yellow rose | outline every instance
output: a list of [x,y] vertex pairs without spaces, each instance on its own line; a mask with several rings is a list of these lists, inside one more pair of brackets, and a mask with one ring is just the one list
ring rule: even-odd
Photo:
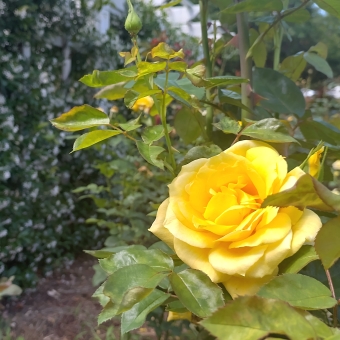
[[222,282],[232,296],[255,294],[262,285],[278,274],[278,265],[286,258],[294,254],[307,242],[312,242],[321,227],[320,217],[310,210],[301,211],[294,207],[279,208],[270,206],[262,209],[261,204],[267,196],[289,188],[294,185],[297,179],[304,173],[300,168],[296,168],[287,174],[287,163],[274,148],[264,142],[254,141],[241,141],[218,155],[208,159],[198,159],[184,166],[179,174],[169,186],[169,198],[164,201],[159,208],[156,219],[150,230],[173,249],[182,261],[192,268],[202,270],[216,283]]
[[319,174],[320,170],[320,162],[321,156],[324,151],[324,146],[323,146],[311,156],[308,160],[309,170],[309,174],[312,176],[317,178]]
[[143,112],[148,113],[152,107],[154,103],[152,97],[148,96],[143,98],[138,99],[132,107],[132,110],[136,112],[141,111],[145,111]]

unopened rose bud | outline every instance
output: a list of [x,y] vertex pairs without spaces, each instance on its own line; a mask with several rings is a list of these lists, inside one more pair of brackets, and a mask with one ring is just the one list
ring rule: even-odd
[[128,15],[125,22],[125,29],[132,35],[137,35],[141,29],[142,27],[142,22],[141,20],[135,11],[130,0],[127,0],[128,8],[129,6]]

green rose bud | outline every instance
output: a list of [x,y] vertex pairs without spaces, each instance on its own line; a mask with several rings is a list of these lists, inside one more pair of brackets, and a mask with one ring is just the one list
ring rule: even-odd
[[127,0],[128,5],[129,9],[128,11],[128,15],[125,22],[125,29],[132,35],[137,35],[140,30],[141,30],[142,26],[142,22],[141,20],[135,11],[132,5],[130,0]]

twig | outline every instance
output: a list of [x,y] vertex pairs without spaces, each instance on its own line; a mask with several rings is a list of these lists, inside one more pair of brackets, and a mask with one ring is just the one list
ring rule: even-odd
[[131,136],[125,131],[124,131],[117,127],[111,124],[108,124],[108,126],[109,126],[116,130],[121,132],[124,136],[135,142],[137,141],[136,139]]
[[[329,270],[325,270],[329,285],[333,298],[337,301],[338,301],[336,297],[336,296],[333,283],[332,280]],[[333,325],[336,329],[337,325],[337,320],[338,316],[337,314],[338,304],[336,304],[333,308]]]

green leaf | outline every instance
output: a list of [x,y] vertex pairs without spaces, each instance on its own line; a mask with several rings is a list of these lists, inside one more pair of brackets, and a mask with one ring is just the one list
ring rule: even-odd
[[191,81],[193,85],[199,87],[203,87],[204,85],[204,78],[206,71],[206,67],[202,64],[200,64],[196,66],[188,69],[186,70],[186,74],[187,78]]
[[130,331],[138,328],[142,326],[145,322],[147,315],[166,301],[170,296],[170,294],[167,294],[159,290],[153,290],[150,295],[149,295],[144,299],[135,305],[129,310],[122,314],[121,325],[121,329],[122,335]]
[[206,89],[210,89],[214,87],[219,86],[236,85],[249,82],[249,80],[244,78],[233,76],[229,76],[225,75],[227,76],[219,76],[215,77],[207,78],[204,79],[204,86]]
[[[255,45],[252,52],[252,56],[256,67],[265,67],[266,62],[267,58],[267,50],[266,45],[263,40]],[[255,29],[251,28],[249,31],[250,35],[250,46],[253,45],[256,40],[259,36],[259,34]]]
[[88,254],[97,258],[106,258],[120,251],[131,248],[142,249],[146,249],[144,246],[140,245],[133,245],[129,246],[125,246],[111,247],[104,248],[100,250],[84,250],[84,252]]
[[132,248],[125,250],[121,251],[107,258],[99,260],[100,265],[102,269],[106,271],[108,274],[112,274],[120,268],[128,266],[134,264],[144,264],[148,265],[157,271],[171,271],[174,266],[173,261],[170,256],[166,255],[165,253],[158,249],[136,249]]
[[156,89],[152,90],[149,90],[142,93],[137,92],[134,90],[129,90],[125,95],[124,99],[124,103],[127,107],[131,109],[138,99],[140,99],[149,96],[155,95],[161,93],[161,91]]
[[185,156],[181,163],[182,166],[191,162],[198,159],[205,158],[210,158],[221,153],[222,149],[216,145],[212,144],[214,145],[206,146],[196,146],[190,149]]
[[326,75],[327,77],[332,78],[333,78],[333,72],[327,61],[317,54],[316,53],[306,52],[304,55],[305,60],[310,64],[315,67],[316,70]]
[[202,130],[204,126],[204,122],[203,118],[201,114],[195,110],[191,110],[186,108],[184,108],[176,113],[174,121],[174,127],[177,133],[183,140],[187,144],[188,144],[194,141],[202,134]]
[[127,68],[113,71],[102,71],[94,70],[92,74],[86,75],[79,80],[81,82],[90,87],[101,87],[131,80],[132,79],[137,76],[136,70],[135,66]]
[[[306,9],[300,9],[286,16],[284,19],[286,22],[297,23],[303,23],[309,20],[310,20],[311,16],[309,11]],[[281,15],[288,14],[286,13],[292,12],[293,8],[285,11],[283,11]]]
[[171,311],[177,313],[183,313],[188,312],[188,309],[184,307],[184,305],[180,302],[182,301],[177,300],[172,302],[171,302],[167,305],[166,310],[167,311]]
[[225,307],[219,310],[208,318],[200,322],[210,333],[214,335],[220,340],[233,340],[237,339],[252,340],[264,339],[269,333],[273,333],[282,335],[286,335],[292,340],[300,340],[315,339],[315,334],[313,329],[306,319],[285,302],[271,299],[266,299],[256,296],[250,296],[248,297],[240,297],[233,301],[227,303]]
[[167,274],[160,273],[149,266],[144,264],[136,264],[120,268],[110,275],[104,285],[103,293],[110,298],[113,303],[114,301],[114,308],[111,312],[115,312],[117,315],[128,310],[147,296],[148,296],[159,283]]
[[150,251],[152,249],[158,249],[160,250],[164,253],[170,255],[174,255],[174,251],[165,243],[163,241],[159,241],[153,244],[149,247]]
[[241,95],[236,92],[228,90],[222,89],[221,89],[219,93],[219,97],[220,103],[224,104],[224,103],[236,106],[241,108],[249,112],[251,112],[251,111],[246,105],[242,104],[241,99]]
[[149,74],[158,72],[164,70],[166,67],[167,62],[144,62],[142,61],[138,63],[138,77],[142,77]]
[[191,269],[187,269],[177,274],[173,272],[170,277],[170,282],[175,293],[186,308],[199,317],[206,317],[224,305],[224,303],[222,291],[218,285],[211,282],[210,278],[204,273],[200,271]]
[[158,8],[161,10],[175,6],[180,3],[181,3],[182,0],[175,0],[173,1],[172,1],[161,6]]
[[104,125],[108,125],[110,123],[109,118],[105,113],[88,105],[83,105],[72,108],[69,112],[64,113],[57,118],[50,120],[53,126],[61,130],[68,131],[77,131],[89,128],[96,126]]
[[319,7],[335,17],[340,18],[340,2],[337,0],[313,0]]
[[227,134],[235,134],[236,136],[241,129],[241,127],[238,121],[236,121],[228,117],[223,117],[218,123],[214,123],[213,125],[220,130]]
[[305,100],[301,91],[293,81],[275,70],[264,68],[255,68],[254,75],[254,92],[267,99],[261,101],[260,105],[266,109],[276,113],[289,114],[295,114],[302,118],[305,111]]
[[92,284],[93,286],[97,286],[102,283],[106,280],[107,276],[106,272],[101,268],[99,264],[95,264],[92,268],[94,269],[95,273],[92,278]]
[[102,323],[107,321],[111,319],[116,316],[116,307],[113,303],[112,301],[109,301],[104,307],[101,313],[99,314],[98,319],[98,325],[102,324]]
[[311,48],[307,51],[309,52],[318,54],[318,55],[324,59],[326,59],[328,54],[328,48],[326,44],[322,42],[318,42],[315,46],[309,47]]
[[167,60],[175,58],[179,58],[184,59],[185,56],[182,50],[175,52],[170,46],[163,42],[162,42],[159,44],[151,50],[151,54],[152,58],[158,57],[162,59],[167,59]]
[[329,289],[317,280],[313,278],[299,274],[284,274],[275,278],[261,288],[257,295],[265,298],[281,300],[287,302],[292,306],[304,309],[325,309],[333,307],[336,303],[335,299],[331,297],[332,293]]
[[120,83],[109,85],[105,87],[95,94],[94,98],[98,99],[102,99],[102,98],[110,100],[116,100],[124,98],[125,95],[128,90],[129,89],[125,88],[126,82],[120,82]]
[[339,216],[327,222],[321,229],[317,235],[315,241],[315,249],[321,260],[325,269],[329,269],[340,257],[340,216]]
[[163,161],[157,159],[157,158],[165,149],[161,147],[157,146],[153,146],[148,144],[146,144],[140,141],[137,141],[136,144],[139,151],[142,156],[145,160],[151,164],[156,166],[163,170],[164,166]]
[[313,328],[317,336],[323,339],[333,335],[333,330],[318,318],[307,312],[302,310],[297,310],[300,314],[304,316],[304,317],[309,323]]
[[300,125],[300,129],[306,140],[319,142],[321,140],[332,145],[340,145],[340,130],[334,126],[324,121],[320,121],[306,120]]
[[299,178],[294,186],[289,189],[283,191],[269,196],[264,200],[261,207],[263,208],[269,206],[293,206],[301,208],[309,207],[324,211],[340,211],[340,196],[333,193],[327,188],[311,176],[308,173]]
[[300,77],[302,73],[305,69],[307,64],[306,60],[304,58],[304,53],[301,52],[297,54],[292,56],[287,57],[283,60],[280,66],[280,72],[293,81],[297,81]]
[[311,262],[319,259],[319,257],[316,253],[314,247],[310,245],[305,245],[300,248],[298,252],[291,256],[287,258],[282,262],[280,263],[279,268],[279,273],[297,273],[309,263]]
[[[157,141],[163,137],[164,135],[164,129],[162,125],[158,125],[154,126],[148,127],[143,131],[142,136],[143,141],[147,144],[151,144],[152,142]],[[171,128],[168,128],[168,132],[171,131]]]
[[170,62],[168,66],[169,70],[172,70],[182,72],[184,73],[186,71],[187,67],[187,63],[185,62],[180,61],[176,61],[174,62]]
[[76,139],[73,146],[73,152],[89,147],[102,141],[117,135],[121,133],[120,131],[114,130],[95,130],[97,131],[92,131],[88,133],[84,134]]
[[280,0],[270,0],[272,1],[264,0],[244,0],[244,1],[228,7],[221,12],[223,13],[234,14],[244,12],[251,12],[255,11],[259,12],[272,11],[281,11],[283,8],[282,1]]
[[265,141],[275,143],[281,143],[298,142],[294,138],[290,136],[287,128],[281,121],[274,118],[268,118],[259,121],[245,128],[241,133],[246,136]]
[[103,294],[104,284],[100,285],[92,296],[92,297],[97,299],[101,306],[104,307],[109,303],[110,299],[110,298]]
[[190,94],[189,94],[184,90],[180,88],[172,86],[170,88],[169,86],[167,93],[172,97],[190,108],[195,108],[199,109],[200,106],[198,101],[196,98],[192,98]]

